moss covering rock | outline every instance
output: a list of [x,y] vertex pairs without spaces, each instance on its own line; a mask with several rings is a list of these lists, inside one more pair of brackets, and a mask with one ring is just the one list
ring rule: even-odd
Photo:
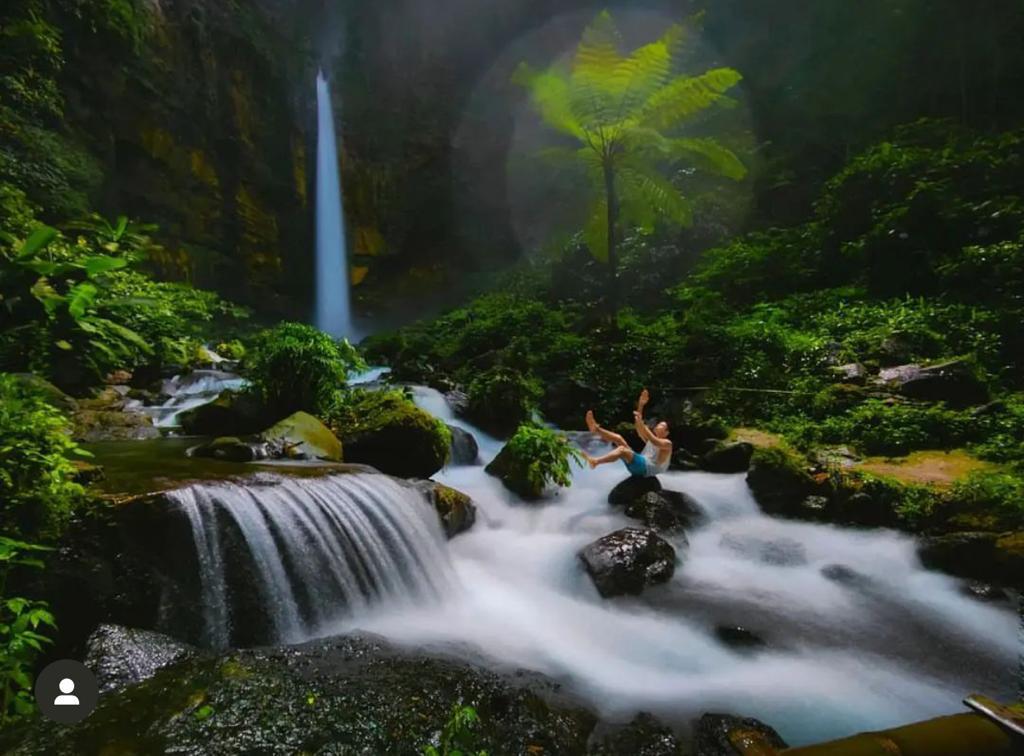
[[454,702],[474,707],[479,716],[478,746],[493,753],[584,754],[597,717],[560,696],[553,684],[538,676],[523,674],[508,678],[453,658],[399,650],[372,636],[341,638],[278,649],[243,650],[220,656],[201,654],[160,671],[142,684],[103,697],[96,711],[77,726],[60,726],[42,720],[0,736],[0,750],[13,754],[122,752],[126,753],[326,753],[420,753],[423,746],[434,741],[447,722]]
[[315,417],[305,412],[299,410],[260,434],[272,449],[271,455],[291,458],[318,459],[339,462],[343,459],[343,445],[330,429]]
[[331,425],[344,445],[347,461],[368,464],[383,472],[402,477],[428,478],[442,468],[448,460],[451,444],[451,435],[444,423],[419,408],[400,391],[352,391],[331,418]]
[[800,506],[806,497],[814,495],[818,491],[818,487],[808,472],[806,460],[799,454],[784,446],[755,449],[751,459],[751,467],[747,476],[747,482],[760,507],[768,514],[798,516]]
[[443,484],[432,481],[424,481],[416,485],[433,505],[437,512],[443,529],[447,537],[451,538],[469,529],[474,524],[476,517],[476,508],[471,499],[467,494]]
[[571,485],[571,460],[579,463],[580,455],[564,435],[535,425],[523,424],[495,458],[485,468],[486,472],[500,479],[506,488],[527,500],[541,499],[552,487]]

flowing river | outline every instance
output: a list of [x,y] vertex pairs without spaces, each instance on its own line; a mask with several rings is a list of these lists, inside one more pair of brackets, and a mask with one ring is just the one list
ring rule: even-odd
[[[564,682],[610,718],[629,717],[640,708],[678,724],[703,711],[724,710],[755,716],[772,724],[794,745],[959,711],[961,698],[972,691],[1012,698],[1019,640],[1015,615],[1008,606],[987,605],[963,594],[959,580],[921,568],[912,538],[888,530],[858,530],[769,518],[760,512],[742,476],[692,472],[661,475],[663,487],[688,492],[707,510],[709,522],[689,534],[689,547],[676,543],[682,562],[669,584],[649,589],[640,598],[601,599],[575,556],[585,544],[620,527],[636,524],[607,505],[606,494],[625,474],[619,465],[575,472],[573,486],[542,505],[522,503],[479,466],[449,467],[436,478],[471,495],[479,510],[476,526],[449,542],[457,584],[440,602],[389,610],[386,606],[325,628],[323,635],[363,628],[411,645],[466,642],[495,663],[538,670]],[[453,416],[439,392],[417,387],[416,403],[436,416],[475,434],[484,464],[499,451],[501,443]],[[715,638],[716,625],[740,625],[762,636],[767,645],[756,651],[734,651]]]

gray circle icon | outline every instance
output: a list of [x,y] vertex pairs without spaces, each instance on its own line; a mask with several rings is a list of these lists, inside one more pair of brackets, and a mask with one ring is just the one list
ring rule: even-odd
[[37,677],[34,690],[37,705],[41,713],[49,719],[64,724],[74,724],[84,719],[95,709],[98,701],[98,687],[96,679],[92,672],[82,664],[73,660],[65,659],[56,661],[47,666]]

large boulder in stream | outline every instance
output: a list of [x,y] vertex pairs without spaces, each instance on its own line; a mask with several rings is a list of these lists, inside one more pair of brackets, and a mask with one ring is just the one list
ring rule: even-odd
[[451,445],[450,460],[453,465],[460,465],[467,466],[479,464],[479,446],[474,436],[469,432],[457,426],[447,425],[452,440]]
[[336,429],[344,446],[346,461],[367,464],[383,472],[401,477],[428,478],[440,470],[449,459],[452,440],[446,425],[415,405],[399,391],[362,392],[352,399]]
[[343,461],[343,446],[336,436],[317,418],[305,412],[300,411],[294,413],[265,431],[261,434],[262,438],[273,450],[270,456],[298,459],[318,459],[337,462]]
[[714,441],[709,449],[700,459],[700,465],[702,469],[712,472],[721,473],[735,473],[746,472],[749,468],[754,448],[752,444],[743,441],[730,443],[719,441]]
[[755,450],[746,480],[754,497],[762,510],[769,514],[801,518],[807,518],[808,512],[802,507],[805,499],[818,493],[818,487],[808,472],[806,464],[796,453],[782,447],[763,447]]
[[197,649],[160,633],[108,624],[102,624],[89,636],[84,663],[96,676],[101,695],[125,688],[151,678],[157,671],[194,655]]
[[351,636],[286,647],[239,650],[221,655],[202,653],[159,671],[150,679],[128,689],[103,696],[97,709],[80,724],[63,727],[40,718],[0,733],[0,751],[21,756],[41,754],[150,753],[224,754],[281,753],[415,754],[438,739],[456,703],[474,707],[479,716],[474,747],[496,754],[585,754],[597,718],[571,700],[546,678],[526,672],[504,675],[476,667],[452,655],[397,648],[374,636]]
[[657,477],[639,477],[631,476],[617,483],[608,494],[608,503],[614,506],[627,506],[647,493],[661,491],[662,487]]
[[745,756],[743,754],[766,753],[787,748],[787,744],[775,729],[757,719],[741,717],[729,714],[705,713],[697,721],[694,726],[694,756]]
[[676,550],[652,529],[636,528],[624,528],[596,540],[580,551],[579,557],[601,596],[608,597],[629,594],[635,595],[641,593],[646,587],[668,581],[674,573],[676,562]]
[[212,401],[181,413],[177,418],[184,433],[191,435],[224,436],[243,436],[257,433],[274,421],[260,401],[251,392],[227,390]]
[[958,358],[926,366],[915,364],[906,364],[884,369],[879,372],[876,382],[909,398],[931,401],[943,401],[955,407],[983,404],[988,401],[988,390],[979,378],[976,370],[967,359]]
[[1024,590],[1024,531],[1003,533],[979,532],[963,532],[924,538],[919,547],[919,557],[926,567],[937,569],[962,577],[988,581]]
[[704,518],[704,512],[694,498],[685,493],[663,489],[659,491],[649,491],[626,505],[624,512],[626,516],[639,520],[647,526],[660,532],[673,533],[690,528]]
[[471,528],[476,518],[476,508],[471,499],[467,494],[445,485],[434,481],[422,481],[414,484],[431,503],[437,512],[442,527],[447,537],[451,538]]

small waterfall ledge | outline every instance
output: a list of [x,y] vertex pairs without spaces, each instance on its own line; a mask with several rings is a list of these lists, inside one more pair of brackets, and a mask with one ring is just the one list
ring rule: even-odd
[[316,636],[321,629],[376,605],[414,605],[436,601],[456,584],[437,513],[422,491],[381,474],[350,473],[310,477],[263,476],[248,482],[196,483],[161,494],[175,516],[186,518],[191,536],[192,559],[181,559],[167,571],[160,623],[166,630],[183,631],[208,648],[298,642]]

